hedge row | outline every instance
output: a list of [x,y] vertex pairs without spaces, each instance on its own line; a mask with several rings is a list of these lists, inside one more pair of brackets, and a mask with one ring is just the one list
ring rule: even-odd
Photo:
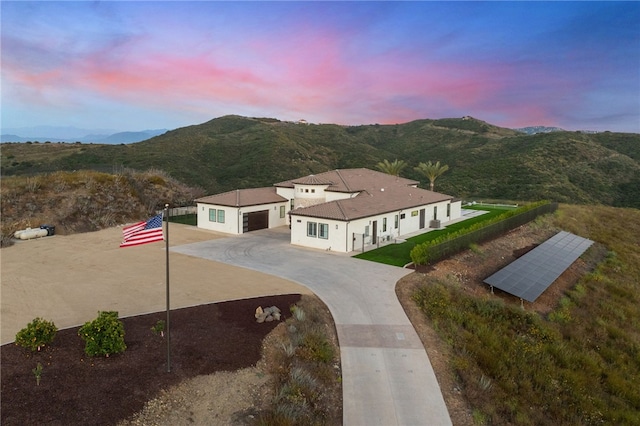
[[553,212],[558,208],[558,203],[552,203],[548,201],[541,201],[523,206],[517,209],[508,211],[500,215],[475,224],[452,233],[443,235],[433,240],[415,246],[410,253],[411,259],[415,265],[424,265],[435,262],[469,248],[470,244],[483,242],[494,238],[531,221],[541,215]]

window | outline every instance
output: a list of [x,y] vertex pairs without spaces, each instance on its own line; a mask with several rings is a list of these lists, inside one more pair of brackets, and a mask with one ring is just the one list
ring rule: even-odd
[[315,222],[307,222],[307,236],[310,237],[316,237],[317,235],[317,223]]
[[209,221],[212,222],[216,222],[216,209],[211,209],[210,207],[209,212]]
[[309,191],[309,189],[305,189],[305,191],[303,192],[308,193]]
[[382,229],[383,232],[386,232],[387,230],[387,218],[385,218],[387,217],[383,218]]
[[315,193],[315,189],[311,189],[311,193]]
[[412,217],[418,216],[418,210],[414,210],[416,211],[412,211],[411,214]]
[[318,236],[319,238],[328,239],[328,229],[329,231],[328,224],[319,223],[319,231]]
[[394,229],[398,229],[399,223],[399,219],[398,215],[395,215],[394,218]]
[[451,216],[450,212],[451,214],[451,205],[449,204],[447,204],[447,217],[450,217]]
[[285,206],[280,206],[280,218],[284,218],[285,216],[285,208],[286,210]]
[[365,229],[364,236],[367,237],[365,236],[369,236],[369,226],[367,225],[366,224]]
[[219,224],[220,223],[225,223],[225,211],[221,209],[217,211],[219,212],[218,213],[217,216]]
[[403,213],[400,215],[400,219],[405,219],[406,216],[405,213]]
[[434,210],[433,217],[434,220],[437,220],[437,206],[434,206]]

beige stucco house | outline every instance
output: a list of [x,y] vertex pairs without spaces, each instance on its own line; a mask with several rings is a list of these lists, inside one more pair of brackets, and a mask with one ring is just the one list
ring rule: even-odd
[[320,249],[347,252],[358,250],[363,246],[396,239],[430,227],[438,227],[461,217],[461,202],[451,196],[418,188],[419,182],[367,169],[362,168],[335,170],[277,183],[273,187],[237,190],[197,199],[198,227],[233,234],[239,234],[259,229],[290,225],[292,244]]

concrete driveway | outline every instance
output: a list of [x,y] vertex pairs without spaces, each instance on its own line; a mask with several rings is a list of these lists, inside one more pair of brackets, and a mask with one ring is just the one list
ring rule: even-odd
[[183,245],[170,248],[174,252],[238,266],[285,278],[306,286],[321,298],[331,311],[336,324],[341,353],[343,381],[344,425],[450,425],[451,421],[437,381],[427,355],[417,334],[405,314],[395,294],[396,281],[412,271],[352,258],[345,255],[296,247],[289,244],[289,231],[285,228],[258,231],[232,237]]

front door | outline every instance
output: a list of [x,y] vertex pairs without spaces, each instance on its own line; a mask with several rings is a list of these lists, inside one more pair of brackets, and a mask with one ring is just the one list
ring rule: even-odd
[[373,221],[372,226],[372,244],[376,244],[377,242],[377,221]]
[[425,227],[425,209],[421,209],[420,211],[419,224],[419,229],[424,229]]

